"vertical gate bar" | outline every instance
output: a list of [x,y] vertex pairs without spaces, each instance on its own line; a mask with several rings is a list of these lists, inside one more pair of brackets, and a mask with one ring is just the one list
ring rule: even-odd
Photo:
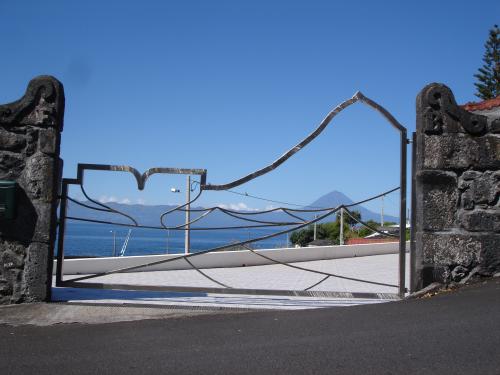
[[399,250],[399,294],[400,298],[404,297],[406,290],[405,284],[406,278],[405,279],[406,263],[406,187],[407,183],[406,179],[407,169],[407,144],[408,142],[406,129],[401,131],[400,169],[400,227]]
[[190,203],[191,181],[190,175],[187,175],[186,180],[186,202],[187,202],[185,214],[185,247],[184,252],[185,254],[189,254],[190,248],[190,223],[189,225],[190,219]]
[[415,174],[416,168],[416,134],[414,131],[412,134],[412,155],[411,188],[411,204],[410,239],[410,292],[412,293],[416,291],[416,284],[415,280],[416,274],[416,263],[415,232],[416,210],[416,195],[415,197],[416,178]]
[[64,255],[64,239],[65,235],[66,213],[68,186],[67,182],[63,179],[61,194],[61,201],[59,218],[58,239],[58,247],[56,275],[56,286],[61,286],[63,281],[62,278],[63,265]]

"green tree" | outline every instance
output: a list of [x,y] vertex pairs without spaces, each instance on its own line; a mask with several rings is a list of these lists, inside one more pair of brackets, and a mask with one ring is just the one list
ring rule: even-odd
[[[374,232],[370,229],[364,226],[362,226],[359,231],[359,233],[358,231],[359,237],[365,237],[373,233]],[[366,223],[371,227],[376,229],[377,228],[380,226],[380,223],[373,220],[368,220]]]
[[302,229],[298,231],[293,232],[290,238],[290,240],[294,245],[298,245],[302,247],[307,245],[307,244],[313,240],[314,233],[313,232],[313,228],[309,227],[308,228]]
[[478,73],[473,76],[479,81],[473,84],[476,86],[477,91],[475,95],[481,99],[485,100],[495,98],[500,95],[500,30],[496,24],[489,32],[489,37],[485,45],[485,52],[483,58],[484,65],[478,69]]
[[[340,244],[340,217],[338,214],[336,221],[317,224],[317,239],[329,239],[333,244]],[[313,240],[314,236],[314,228],[311,224],[309,227],[293,232],[290,238],[290,240],[294,245],[305,246]],[[358,236],[357,232],[351,230],[350,225],[351,225],[357,222],[351,218],[346,214],[344,214],[344,240]],[[361,219],[361,214],[355,210],[352,215],[360,219]]]
[[[351,226],[356,224],[359,222],[357,220],[360,220],[361,220],[361,213],[358,211],[350,211],[352,216],[357,219],[356,220],[351,217],[350,215],[345,212],[344,213],[344,223],[346,223]],[[341,217],[340,210],[336,213],[336,220],[339,221],[340,221],[340,215]]]

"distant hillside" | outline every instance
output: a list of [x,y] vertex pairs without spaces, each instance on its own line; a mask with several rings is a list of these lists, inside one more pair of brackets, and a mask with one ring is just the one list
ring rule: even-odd
[[[341,192],[337,191],[333,191],[322,196],[318,199],[309,205],[308,207],[336,207],[342,204],[347,205],[354,203],[354,201]],[[369,210],[362,206],[354,206],[349,210],[354,211],[359,211],[361,215],[363,221],[372,220],[379,222],[380,220],[380,214]],[[384,221],[390,221],[399,223],[399,219],[400,218],[388,215],[384,215]],[[327,218],[323,221],[331,221],[331,218]]]
[[[128,204],[112,203],[106,203],[110,207],[133,217],[140,225],[155,226],[160,226],[160,216],[164,213],[174,208],[176,206],[164,205],[150,205]],[[68,208],[67,215],[82,218],[123,223],[132,223],[126,217],[113,213],[91,210],[80,206],[68,200]],[[252,225],[252,224],[215,211],[202,220],[198,223],[193,224],[193,227],[199,226],[210,227],[222,227],[242,225]],[[351,199],[342,193],[337,191],[333,191],[316,200],[307,207],[336,207],[342,204],[350,204],[354,202]],[[252,219],[279,222],[286,222],[295,221],[293,218],[282,212],[274,212],[263,215],[253,216]],[[177,211],[168,215],[164,221],[168,226],[175,226],[183,224],[185,220],[185,213]],[[371,211],[361,206],[354,206],[351,210],[356,210],[360,212],[363,220],[380,220],[380,214]],[[399,222],[399,218],[386,215],[384,217],[386,221],[390,221]],[[312,218],[314,214],[305,213],[298,215],[306,219]],[[322,220],[325,222],[335,220],[334,214]],[[201,213],[192,213],[192,219],[198,217]],[[84,202],[85,204],[93,206],[92,202]]]
[[[109,202],[106,205],[125,214],[132,216],[140,225],[153,226],[161,226],[160,222],[160,218],[162,214],[175,208],[177,206],[163,205],[134,205]],[[120,223],[132,223],[131,220],[119,214],[99,211],[91,210],[69,201],[68,204],[67,216]],[[218,211],[214,211],[198,222],[191,225],[194,227],[222,227],[252,225],[258,225],[258,223],[250,223],[230,216]],[[296,220],[282,212],[274,212],[257,217],[252,215],[251,219],[262,220],[267,220],[277,222],[290,222]],[[185,220],[185,212],[179,211],[175,211],[164,217],[164,223],[168,226],[176,226],[184,224]],[[191,220],[199,216],[202,212],[193,212],[191,215]],[[94,206],[92,202],[81,202],[90,206]]]

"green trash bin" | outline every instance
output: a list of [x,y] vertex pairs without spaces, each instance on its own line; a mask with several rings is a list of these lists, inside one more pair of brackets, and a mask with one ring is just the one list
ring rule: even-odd
[[15,215],[16,195],[16,182],[14,181],[0,180],[0,219],[5,219],[10,220],[14,219]]

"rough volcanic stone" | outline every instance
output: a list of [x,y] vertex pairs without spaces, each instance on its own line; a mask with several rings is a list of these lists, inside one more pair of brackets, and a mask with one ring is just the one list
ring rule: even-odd
[[459,187],[463,192],[461,196],[462,207],[465,209],[472,209],[477,205],[484,205],[482,206],[493,205],[497,201],[500,193],[500,171],[487,171],[483,173],[475,171],[465,171],[459,179]]
[[434,233],[424,233],[422,236],[422,244],[424,248],[424,263],[439,266],[460,265],[466,267],[479,264],[482,260],[482,253],[484,241],[481,236],[475,236],[462,234]]
[[37,203],[34,207],[37,215],[37,219],[35,229],[31,241],[49,243],[52,233],[52,226],[55,219],[52,215],[54,214],[51,209],[52,203]]
[[[48,261],[50,259],[49,248],[48,244],[33,242],[29,247],[25,267],[22,292],[24,300],[28,302],[39,300],[40,298],[45,299],[47,292],[49,280],[47,279],[46,274],[49,266]],[[40,270],[44,270],[46,272],[40,272]]]
[[465,170],[469,168],[484,170],[491,169],[495,170],[500,168],[500,138],[496,136],[471,137],[464,134],[445,135],[422,135],[424,140],[424,153],[423,168],[428,169],[455,170]]
[[[10,299],[13,291],[13,285],[8,279],[4,278],[0,278],[0,304],[9,303],[10,303]],[[1,273],[4,274],[4,272]]]
[[0,301],[3,303],[17,303],[22,301],[22,292],[20,292],[22,287],[22,278],[23,270],[19,269],[3,269],[0,265],[0,270],[2,275],[0,279]]
[[59,158],[60,133],[63,127],[64,101],[63,87],[54,77],[40,76],[30,82],[25,94],[20,100],[0,106],[0,179],[16,180],[16,211],[13,219],[0,219],[0,303],[14,303],[41,301],[49,298],[52,278],[51,270],[56,226],[56,212],[62,169],[62,164]]
[[1,255],[1,260],[3,269],[12,269],[16,268],[18,269],[22,269],[24,265],[24,256],[21,254],[17,254],[14,252],[9,250],[5,250]]
[[469,272],[469,269],[463,266],[456,266],[451,272],[451,277],[453,281],[458,282],[462,280]]
[[490,127],[490,131],[495,134],[496,134],[500,133],[500,119],[497,119],[493,120]]
[[40,130],[38,139],[39,145],[39,149],[42,153],[51,155],[55,154],[58,148],[58,138],[57,140],[58,135],[57,131],[53,128],[49,128],[44,130]]
[[415,275],[412,279],[412,288],[421,288],[435,281],[444,282],[456,281],[472,269],[476,269],[478,275],[491,274],[500,268],[500,121],[498,114],[478,112],[471,113],[458,106],[450,89],[441,84],[434,83],[425,87],[417,97],[417,132],[415,144],[415,220],[413,228],[415,237],[413,261],[415,265]]
[[500,232],[500,208],[496,209],[485,210],[481,209],[477,209],[473,211],[465,211],[460,214],[460,222],[463,228],[468,231],[475,232]]
[[469,135],[476,136],[483,135],[487,129],[487,117],[480,114],[471,113],[458,106],[456,102],[453,94],[449,88],[442,84],[436,83],[428,84],[417,96],[417,130],[422,134],[433,134],[456,133],[461,132]]
[[456,174],[452,172],[430,171],[422,171],[417,175],[417,179],[423,184],[423,200],[422,204],[423,222],[423,229],[434,231],[442,230],[453,227],[455,222],[455,214],[458,203],[458,198],[457,179]]
[[491,234],[483,236],[482,241],[483,245],[482,254],[483,261],[482,266],[488,269],[492,274],[500,271],[500,234]]
[[37,153],[27,160],[24,178],[26,182],[26,189],[29,197],[42,202],[50,202],[53,200],[54,188],[56,188],[54,185],[54,159],[42,153]]
[[15,176],[18,176],[22,171],[25,165],[25,161],[22,156],[9,152],[0,152],[0,179],[9,180],[15,179]]
[[56,103],[51,103],[46,101],[45,97],[40,97],[39,101],[34,108],[21,122],[23,124],[35,125],[40,126],[57,126],[55,119],[56,109]]
[[28,127],[26,131],[26,138],[28,143],[26,148],[25,151],[25,156],[28,157],[32,155],[37,151],[38,147],[38,129],[36,128]]
[[0,150],[5,150],[15,152],[21,152],[25,147],[27,143],[26,139],[23,135],[14,133],[13,132],[9,132],[4,129],[0,128]]

